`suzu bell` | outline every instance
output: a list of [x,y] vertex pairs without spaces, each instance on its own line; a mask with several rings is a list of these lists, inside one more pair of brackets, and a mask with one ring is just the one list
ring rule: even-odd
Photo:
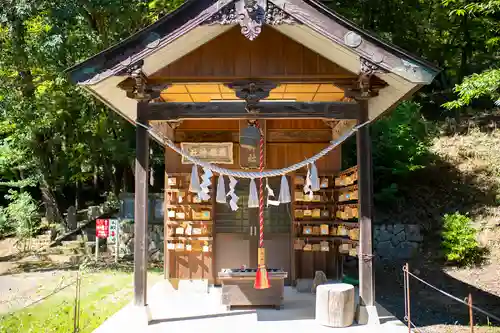
[[245,148],[252,149],[257,149],[259,146],[260,139],[261,135],[260,130],[256,127],[251,125],[241,131],[240,136],[240,146]]

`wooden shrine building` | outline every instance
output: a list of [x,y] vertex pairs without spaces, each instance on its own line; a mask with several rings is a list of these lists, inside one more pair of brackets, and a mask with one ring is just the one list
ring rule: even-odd
[[[192,154],[218,165],[232,169],[254,169],[258,167],[258,157],[239,145],[241,130],[257,119],[265,137],[265,170],[284,168],[314,155],[357,125],[374,121],[434,79],[439,70],[433,65],[367,33],[315,0],[187,0],[178,9],[137,33],[69,70],[71,79],[136,126],[134,290],[135,305],[147,306],[146,290],[148,198],[149,136],[161,144],[171,140]],[[339,278],[340,257],[351,255],[359,258],[360,303],[369,313],[375,301],[372,246],[372,175],[369,125],[356,132],[358,157],[357,166],[341,171],[341,146],[316,162],[323,188],[310,200],[301,196],[302,170],[289,175],[292,204],[266,208],[265,239],[268,266],[282,269],[289,273],[288,283],[293,284],[299,279],[313,278],[315,270],[323,270],[330,278]],[[242,180],[238,183],[239,208],[236,212],[215,201],[215,178],[210,202],[202,202],[188,191],[192,165],[167,146],[165,152],[165,277],[175,279],[205,279],[217,284],[217,272],[225,268],[257,266],[257,210],[246,207],[248,183]],[[270,185],[276,192],[279,186],[270,178]]]

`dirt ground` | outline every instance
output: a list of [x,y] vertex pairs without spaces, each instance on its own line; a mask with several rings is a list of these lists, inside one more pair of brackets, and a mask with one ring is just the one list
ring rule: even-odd
[[14,238],[0,239],[0,314],[11,312],[44,298],[53,292],[73,282],[76,278],[76,271],[68,269],[70,267],[63,261],[60,262],[48,261],[46,259],[34,254],[21,255],[16,248]]

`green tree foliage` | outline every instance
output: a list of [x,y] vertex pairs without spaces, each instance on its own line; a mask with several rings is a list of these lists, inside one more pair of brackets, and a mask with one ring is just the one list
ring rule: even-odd
[[[466,23],[471,22],[482,28],[476,32],[467,32],[468,37],[474,34],[478,42],[473,47],[478,46],[482,52],[481,56],[485,58],[490,58],[492,61],[484,61],[480,64],[486,68],[481,72],[475,73],[466,77],[455,86],[454,90],[458,95],[458,99],[444,104],[448,108],[459,108],[471,104],[471,102],[482,97],[487,97],[494,101],[500,100],[500,69],[499,65],[500,57],[500,0],[486,0],[480,1],[458,0],[443,0],[443,4],[449,11],[450,18],[457,18]],[[472,54],[474,50],[468,51]]]
[[471,226],[471,219],[467,216],[456,212],[453,214],[446,214],[443,218],[443,229],[442,236],[443,240],[442,245],[444,251],[445,259],[450,263],[462,265],[469,265],[477,262],[481,256],[481,250],[476,239],[477,234],[477,230]]
[[[82,1],[44,0],[4,0],[0,9],[0,183],[5,194],[9,188],[30,192],[36,199],[41,198],[44,208],[55,221],[62,221],[62,211],[76,200],[74,193],[78,194],[92,184],[103,184],[103,188],[93,185],[98,192],[118,192],[131,176],[134,152],[134,130],[130,125],[91,96],[68,83],[63,70],[101,51],[151,23],[180,5],[183,0],[86,0]],[[480,97],[498,99],[499,28],[499,0],[384,0],[356,1],[338,0],[330,3],[333,8],[366,29],[375,32],[383,38],[432,61],[445,69],[432,87],[423,90],[419,97],[426,115],[444,103],[456,99],[447,107],[461,107]],[[383,120],[373,128],[375,150],[374,161],[379,192],[389,196],[397,193],[397,179],[421,167],[425,158],[425,127],[415,105],[408,104],[398,109],[394,116]],[[156,163],[161,163],[161,157],[152,159]]]
[[[398,184],[411,176],[413,172],[425,167],[431,159],[431,155],[429,151],[432,135],[435,130],[433,125],[425,120],[421,112],[421,106],[414,102],[404,102],[395,109],[392,113],[372,124],[370,128],[372,141],[375,199],[379,204],[388,204],[396,200],[398,196]],[[343,147],[345,162],[347,166],[356,164],[356,152],[354,148],[355,140],[354,138]]]
[[498,91],[500,82],[498,72],[500,60],[500,0],[410,0],[406,1],[392,0],[351,1],[338,0],[331,3],[332,8],[350,18],[358,24],[385,39],[415,54],[420,55],[435,63],[444,70],[431,87],[423,89],[421,95],[429,104],[438,106],[448,102],[445,106],[449,108],[457,108],[467,104],[479,97],[492,97],[494,101],[499,98]]
[[46,209],[54,220],[61,221],[66,189],[72,188],[78,192],[78,186],[98,177],[110,184],[109,190],[118,191],[121,187],[123,174],[131,168],[134,154],[134,129],[113,112],[90,96],[68,82],[64,73],[65,69],[108,47],[137,30],[153,22],[160,14],[173,9],[180,1],[154,1],[116,0],[82,1],[6,0],[0,9],[0,164],[1,184],[7,187],[34,187],[38,189]]

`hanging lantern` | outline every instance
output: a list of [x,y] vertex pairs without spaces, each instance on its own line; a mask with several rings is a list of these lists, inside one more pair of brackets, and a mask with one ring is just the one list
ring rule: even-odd
[[260,130],[255,126],[251,125],[241,131],[240,136],[240,146],[249,149],[254,150],[258,148],[259,146],[260,139],[261,135]]

